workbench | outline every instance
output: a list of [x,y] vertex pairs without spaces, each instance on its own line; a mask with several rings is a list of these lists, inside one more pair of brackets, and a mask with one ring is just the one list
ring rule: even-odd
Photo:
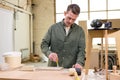
[[0,80],[3,79],[10,80],[8,79],[15,80],[13,79],[18,80],[16,79],[21,80],[75,80],[72,78],[75,78],[70,76],[66,73],[68,72],[62,71],[3,71],[5,72],[0,72]]
[[[43,69],[39,70],[38,69],[36,70],[30,70],[32,71],[27,70],[23,70],[23,71],[19,69],[8,70],[4,71],[0,71],[0,80],[75,80],[75,77],[74,76],[70,76],[69,74],[69,70],[67,69],[63,69],[65,68],[57,70],[55,66],[55,70],[51,69],[53,70],[43,70],[45,69],[41,70]],[[100,80],[105,80],[105,75],[99,76],[95,74],[94,75],[94,70],[89,70],[88,76],[87,74],[86,76],[83,69],[82,75],[78,77],[81,79],[79,80],[97,80],[95,79]]]
[[[69,72],[68,69],[58,69],[57,71],[56,66],[54,70],[53,69],[47,70],[42,69],[40,70],[41,69],[33,70],[24,70],[16,69],[12,70],[0,71],[0,80],[75,80],[74,77],[75,76],[69,76]],[[79,76],[80,78],[82,77],[80,76]]]

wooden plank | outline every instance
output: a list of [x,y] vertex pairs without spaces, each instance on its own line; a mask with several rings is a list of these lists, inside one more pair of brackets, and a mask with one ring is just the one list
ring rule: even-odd
[[13,80],[17,79],[26,80],[24,79],[31,80],[74,80],[74,77],[73,76],[69,76],[68,70],[53,71],[48,71],[42,70],[44,71],[1,71],[0,74],[0,80],[3,79],[13,79]]
[[108,32],[109,31],[105,30],[105,63],[106,75],[106,80],[108,80]]

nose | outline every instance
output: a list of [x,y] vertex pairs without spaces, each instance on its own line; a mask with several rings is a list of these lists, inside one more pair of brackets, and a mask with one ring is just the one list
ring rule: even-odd
[[72,23],[73,23],[74,20],[70,19],[69,22]]

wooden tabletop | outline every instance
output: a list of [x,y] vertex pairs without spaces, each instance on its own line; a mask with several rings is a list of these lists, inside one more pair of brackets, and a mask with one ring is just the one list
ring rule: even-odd
[[18,70],[4,71],[0,71],[0,80],[2,79],[3,80],[74,80],[74,76],[69,76],[68,70],[66,69],[62,69],[60,70],[42,70],[36,71],[38,70],[32,71],[24,71]]

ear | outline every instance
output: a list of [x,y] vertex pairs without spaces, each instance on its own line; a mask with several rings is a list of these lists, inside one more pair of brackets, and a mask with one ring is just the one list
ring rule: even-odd
[[64,11],[64,17],[67,13],[67,11]]

